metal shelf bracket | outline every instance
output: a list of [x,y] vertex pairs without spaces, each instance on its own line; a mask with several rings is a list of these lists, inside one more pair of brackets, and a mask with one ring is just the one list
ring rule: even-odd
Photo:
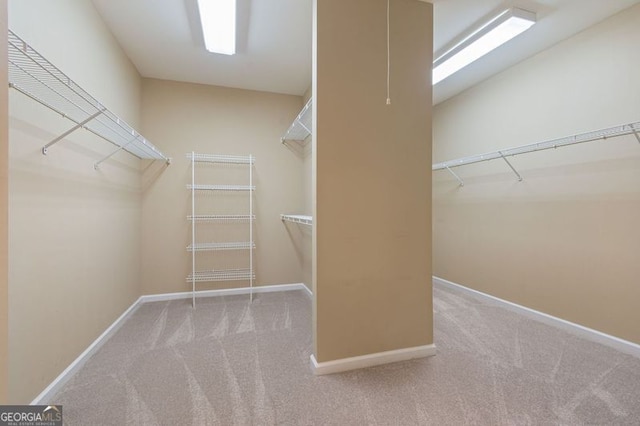
[[507,159],[501,151],[498,151],[498,152],[501,157],[507,164],[515,174],[520,182],[523,180],[523,179],[516,169],[513,166]]
[[638,133],[638,129],[634,129],[636,128],[632,125],[630,125],[632,131],[635,137],[639,144],[640,142],[640,135]]
[[464,186],[464,181],[454,172],[453,172],[449,166],[445,166],[447,171],[456,178],[459,182],[459,186],[462,187]]
[[98,161],[94,164],[94,169],[98,171],[100,164],[110,158],[117,153],[123,150],[136,140],[141,135],[138,135],[132,140],[126,144],[118,147],[117,149],[113,151],[105,157]]
[[104,113],[105,109],[102,109],[88,117],[88,118],[77,124],[65,132],[48,143],[42,148],[43,155],[47,155],[48,151],[48,148],[55,144],[66,137],[70,134],[79,129],[83,127],[88,123],[100,115]]
[[[126,151],[128,146],[132,144],[138,140],[142,136],[139,134],[136,135],[133,131],[132,133],[133,139],[127,143],[119,147],[103,158],[95,163],[94,164],[94,169],[98,171],[100,164],[107,160],[117,153],[124,150]],[[165,161],[166,165],[171,165],[171,158],[167,157]]]

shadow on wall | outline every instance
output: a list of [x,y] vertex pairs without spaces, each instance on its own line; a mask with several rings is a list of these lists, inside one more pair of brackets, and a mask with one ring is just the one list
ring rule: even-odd
[[[87,132],[83,132],[83,136],[90,135],[86,142],[80,143],[66,138],[61,140],[55,145],[49,148],[49,153],[45,156],[42,152],[42,148],[48,143],[60,135],[46,130],[29,122],[11,116],[9,120],[12,133],[10,138],[12,143],[21,143],[20,150],[13,150],[11,166],[12,170],[41,174],[41,167],[50,167],[59,176],[87,183],[87,176],[101,178],[92,183],[99,186],[131,189],[131,185],[118,181],[113,180],[111,174],[102,170],[116,168],[130,176],[138,175],[139,171],[129,154],[122,154],[123,158],[111,157],[101,164],[101,168],[94,170],[94,164],[103,159],[117,148],[109,144],[105,144],[102,139]],[[71,153],[76,157],[86,157],[86,172],[70,171],[69,163]],[[94,144],[98,144],[95,149],[92,148]]]
[[299,262],[303,263],[305,256],[305,249],[310,242],[311,236],[311,226],[302,225],[291,222],[283,222],[283,226],[284,226],[294,246],[295,250],[296,256]]
[[307,138],[304,142],[291,141],[287,140],[282,142],[282,145],[286,147],[290,151],[295,154],[299,158],[303,158],[310,154],[311,148],[310,138]]
[[158,178],[159,178],[169,165],[167,162],[162,161],[146,160],[142,160],[141,177],[141,189],[143,192],[149,189]]

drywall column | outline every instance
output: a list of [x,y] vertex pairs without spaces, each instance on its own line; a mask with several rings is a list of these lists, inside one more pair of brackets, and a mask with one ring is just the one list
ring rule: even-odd
[[[320,364],[315,373],[326,372],[326,362],[367,355],[374,359],[382,352],[398,350],[421,357],[432,350],[433,336],[431,277],[431,121],[432,5],[415,0],[390,0],[391,105],[386,105],[387,51],[387,2],[383,0],[315,0],[314,5],[313,95],[314,99],[313,159],[314,215],[313,279],[314,295],[314,358]],[[337,362],[343,367],[353,368],[361,366]]]
[[8,398],[7,394],[8,358],[8,85],[7,68],[8,64],[7,55],[7,5],[6,0],[0,0],[0,123],[0,404],[6,404]]

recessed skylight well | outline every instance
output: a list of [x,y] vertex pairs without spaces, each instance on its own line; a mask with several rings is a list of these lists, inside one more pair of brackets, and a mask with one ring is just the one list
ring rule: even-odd
[[232,55],[236,53],[236,0],[197,0],[204,39],[205,47],[210,52],[228,55]]
[[433,84],[436,84],[498,47],[530,28],[536,21],[535,13],[516,8],[509,8],[495,17],[441,54],[435,59],[433,69]]

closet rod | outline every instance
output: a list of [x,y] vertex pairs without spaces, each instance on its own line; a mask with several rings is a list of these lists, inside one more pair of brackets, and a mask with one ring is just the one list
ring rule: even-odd
[[453,168],[476,163],[498,159],[503,159],[517,176],[519,181],[523,180],[521,176],[506,157],[513,156],[583,143],[607,139],[621,136],[634,135],[640,144],[640,122],[632,123],[574,135],[562,138],[505,149],[456,159],[434,164],[432,166],[432,171],[442,170],[446,170],[455,176],[460,183],[460,187],[464,185],[464,181],[451,170]]

